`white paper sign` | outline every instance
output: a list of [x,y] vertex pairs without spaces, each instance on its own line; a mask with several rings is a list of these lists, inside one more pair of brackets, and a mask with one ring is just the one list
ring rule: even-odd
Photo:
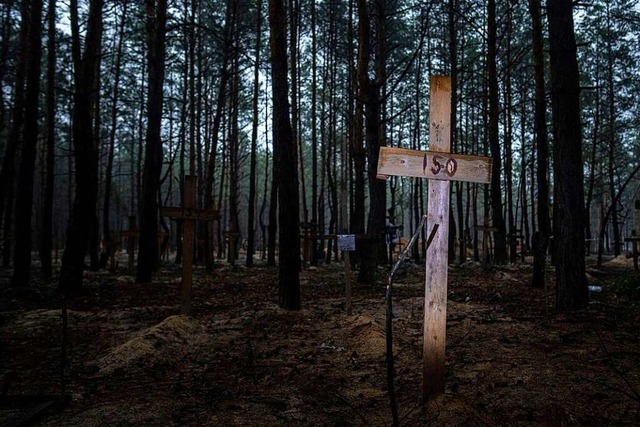
[[338,235],[338,246],[341,251],[355,251],[356,249],[356,242],[355,235]]

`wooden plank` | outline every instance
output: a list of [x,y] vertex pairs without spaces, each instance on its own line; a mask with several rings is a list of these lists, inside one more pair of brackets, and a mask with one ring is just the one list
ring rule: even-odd
[[383,179],[390,175],[397,175],[432,179],[439,180],[460,181],[480,183],[490,183],[492,166],[492,158],[450,153],[441,149],[436,149],[432,143],[429,151],[420,151],[389,147],[381,147],[377,171],[378,177]]
[[[449,201],[450,181],[430,179],[428,183],[428,205],[426,225],[428,232],[438,225],[438,231],[435,235],[433,243],[427,248],[425,270],[424,334],[423,349],[423,392],[425,400],[432,395],[444,392],[445,384],[445,361],[448,261]],[[429,141],[431,150],[445,153],[450,151],[451,81],[449,77],[432,76],[430,80],[430,132]]]
[[164,207],[160,208],[161,215],[175,219],[182,220],[219,220],[219,210],[214,210],[200,209],[193,207],[190,208],[185,205],[184,207]]

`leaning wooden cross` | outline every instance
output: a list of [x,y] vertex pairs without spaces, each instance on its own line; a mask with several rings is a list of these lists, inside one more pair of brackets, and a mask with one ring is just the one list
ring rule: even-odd
[[379,178],[385,179],[389,175],[428,178],[428,208],[426,225],[429,231],[438,225],[438,230],[426,253],[423,371],[423,391],[425,399],[435,394],[444,392],[445,382],[445,357],[448,249],[450,181],[454,180],[481,183],[490,183],[492,163],[490,158],[456,154],[450,153],[450,142],[451,82],[449,77],[432,76],[430,80],[430,124],[429,151],[424,152],[420,151],[381,147],[377,172]]
[[210,221],[219,219],[219,211],[210,209],[200,209],[196,208],[196,187],[197,177],[193,175],[185,175],[185,190],[183,203],[183,207],[163,207],[160,211],[161,215],[183,222],[183,237],[182,246],[183,250],[182,267],[182,283],[181,306],[181,313],[185,315],[189,315],[191,310],[191,295],[193,264],[193,249],[195,234],[195,221]]

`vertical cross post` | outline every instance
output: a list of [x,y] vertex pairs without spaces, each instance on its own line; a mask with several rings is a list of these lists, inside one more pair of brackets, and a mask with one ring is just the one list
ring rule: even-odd
[[490,183],[492,162],[490,158],[450,153],[451,81],[449,77],[432,76],[430,80],[430,126],[429,151],[424,152],[394,148],[381,147],[378,166],[378,177],[385,178],[390,175],[428,178],[428,206],[426,226],[429,232],[438,226],[431,245],[427,248],[425,272],[424,335],[423,368],[423,392],[425,400],[429,397],[444,391],[445,381],[446,308],[447,300],[449,205],[451,180],[485,183]]
[[[445,391],[445,354],[447,299],[448,261],[448,249],[450,181],[428,180],[427,230],[431,230],[438,224],[438,231],[426,253],[425,278],[423,362],[423,398]],[[429,151],[450,152],[451,83],[449,78],[433,76],[430,81],[430,116]]]
[[190,315],[191,309],[191,298],[193,263],[193,253],[195,234],[195,220],[209,221],[219,219],[219,212],[216,210],[196,208],[196,191],[197,177],[194,175],[185,175],[185,193],[182,207],[165,207],[161,208],[161,215],[167,216],[173,219],[182,221],[183,229],[183,240],[182,245],[183,249],[182,270],[181,301],[181,313],[185,315]]
[[[191,311],[191,295],[193,267],[193,252],[195,232],[195,220],[183,219],[183,247],[182,274],[181,301],[181,314],[185,315],[189,315]],[[187,209],[196,209],[195,201],[197,177],[194,175],[187,175],[185,178],[185,192],[184,196],[183,207]]]

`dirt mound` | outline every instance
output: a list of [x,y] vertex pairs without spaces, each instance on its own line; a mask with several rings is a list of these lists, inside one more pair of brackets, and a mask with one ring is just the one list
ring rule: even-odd
[[182,356],[204,341],[204,328],[196,321],[185,316],[177,315],[167,318],[160,323],[141,332],[129,340],[112,350],[108,354],[97,361],[96,365],[99,370],[97,376],[108,375],[119,369],[152,367],[173,361],[179,361]]
[[626,255],[623,254],[616,257],[608,261],[603,263],[603,266],[616,267],[629,267],[633,268],[633,259],[631,258],[626,258]]
[[384,326],[380,324],[372,317],[364,315],[356,315],[345,319],[344,327],[348,334],[348,340],[350,347],[359,354],[357,355],[375,358],[376,357],[384,357],[386,349],[385,333]]

